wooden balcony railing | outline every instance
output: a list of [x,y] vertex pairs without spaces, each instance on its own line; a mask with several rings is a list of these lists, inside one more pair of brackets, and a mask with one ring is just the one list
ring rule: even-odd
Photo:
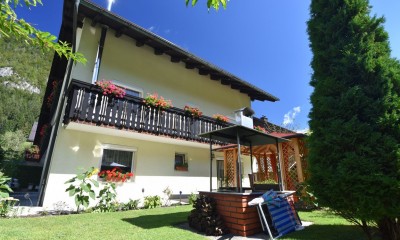
[[121,99],[103,95],[101,89],[95,85],[76,80],[73,80],[70,87],[68,100],[63,123],[67,124],[71,121],[82,121],[95,124],[101,126],[113,126],[119,129],[129,129],[133,131],[142,132],[158,135],[163,135],[175,138],[180,138],[193,141],[206,142],[210,140],[198,136],[198,134],[215,130],[232,125],[229,123],[224,123],[218,122],[213,118],[202,116],[198,118],[194,118],[187,115],[184,110],[173,107],[162,111],[145,105],[142,98],[127,95]]

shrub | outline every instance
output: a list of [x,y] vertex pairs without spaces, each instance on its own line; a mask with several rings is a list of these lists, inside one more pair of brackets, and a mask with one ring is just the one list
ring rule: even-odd
[[139,199],[134,200],[130,199],[125,205],[128,211],[129,210],[136,210],[140,208],[138,206],[140,201]]
[[189,204],[193,205],[197,199],[198,198],[197,194],[193,193],[191,193],[188,198]]
[[277,184],[277,182],[273,179],[266,179],[262,181],[256,181],[255,184]]
[[116,202],[116,190],[115,192],[116,187],[115,183],[111,183],[107,182],[104,186],[102,190],[100,190],[98,197],[100,200],[96,207],[96,208],[100,210],[100,212],[112,212],[117,210],[118,205]]
[[160,196],[156,195],[154,196],[146,196],[144,199],[144,208],[147,209],[156,208],[162,206],[161,200]]

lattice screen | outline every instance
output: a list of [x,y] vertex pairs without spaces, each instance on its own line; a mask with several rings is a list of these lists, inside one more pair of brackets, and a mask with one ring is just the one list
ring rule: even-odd
[[302,167],[304,181],[308,179],[308,171],[307,159],[307,154],[308,154],[304,139],[298,139],[299,149],[300,159]]
[[298,182],[297,166],[295,158],[295,153],[293,144],[296,144],[292,142],[285,142],[283,143],[282,144],[283,166],[284,166],[282,170],[285,177],[284,182],[285,180],[285,186],[286,190],[297,190]]
[[256,156],[257,160],[258,169],[257,176],[257,181],[262,181],[268,179],[276,179],[276,172],[274,172],[274,169],[272,165],[271,156],[266,154],[259,154]]
[[258,168],[257,177],[256,181],[261,181],[265,179],[268,172],[268,166],[266,162],[263,154],[259,154],[256,156]]
[[232,149],[228,150],[225,150],[225,160],[224,173],[225,181],[227,185],[227,187],[235,187],[236,165],[236,149]]

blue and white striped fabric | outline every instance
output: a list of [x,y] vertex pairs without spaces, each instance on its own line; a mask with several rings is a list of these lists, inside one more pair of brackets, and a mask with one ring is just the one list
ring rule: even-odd
[[283,235],[288,233],[294,231],[297,224],[295,215],[294,214],[293,210],[287,200],[288,199],[283,199],[278,197],[278,198],[273,199],[272,201],[268,201],[267,205],[270,215],[272,222],[273,227],[276,229],[279,235]]

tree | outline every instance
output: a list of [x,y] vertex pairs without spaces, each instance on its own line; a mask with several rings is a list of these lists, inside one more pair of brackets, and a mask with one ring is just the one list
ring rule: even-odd
[[314,90],[311,96],[310,129],[312,133],[309,138],[309,163],[311,178],[309,182],[320,203],[331,208],[344,217],[353,222],[359,224],[371,239],[370,225],[376,223],[383,239],[400,239],[400,206],[397,201],[400,197],[400,75],[400,65],[398,61],[391,58],[387,35],[382,26],[385,19],[370,15],[369,0],[345,0],[337,1],[313,0],[310,7],[311,15],[308,25],[310,44],[313,53],[312,66],[314,72],[310,83]]
[[[220,6],[220,4],[224,7],[222,8],[226,8],[227,2],[227,0],[207,0],[207,7],[210,8],[212,7],[213,8],[216,10],[218,10]],[[186,5],[188,6],[191,1],[192,6],[195,6],[197,4],[198,0],[184,0],[186,1]]]
[[60,57],[63,56],[69,59],[80,62],[84,63],[87,61],[81,53],[76,53],[72,52],[72,49],[68,43],[60,41],[54,41],[58,38],[49,33],[41,31],[35,28],[30,24],[23,19],[18,19],[17,15],[13,8],[25,6],[26,7],[34,7],[38,4],[42,4],[41,0],[24,0],[24,4],[20,4],[20,0],[0,0],[0,37],[6,37],[8,38],[12,36],[19,40],[24,40],[26,44],[38,46],[45,50],[51,50],[56,52]]
[[11,176],[13,176],[18,167],[19,163],[23,158],[24,148],[25,150],[26,135],[20,130],[13,132],[9,131],[3,134],[0,134],[0,170],[4,170],[6,172]]

